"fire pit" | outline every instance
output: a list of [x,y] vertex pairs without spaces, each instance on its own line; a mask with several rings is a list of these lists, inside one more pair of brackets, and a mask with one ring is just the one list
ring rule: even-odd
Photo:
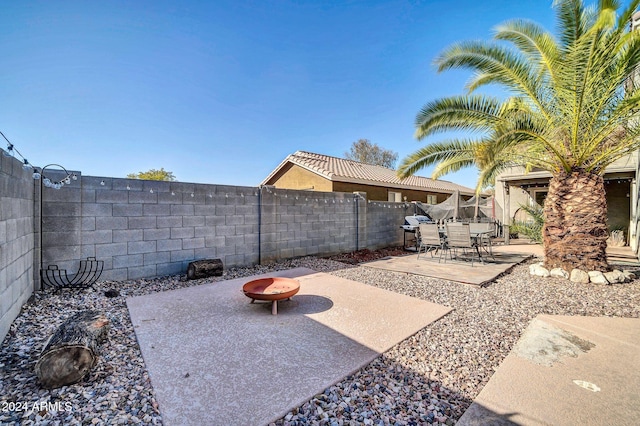
[[289,299],[299,291],[300,285],[298,281],[293,279],[287,278],[276,277],[272,278],[264,278],[250,281],[243,285],[243,291],[246,296],[252,299],[251,304],[258,300],[272,301],[272,314],[277,316],[277,302],[280,300]]

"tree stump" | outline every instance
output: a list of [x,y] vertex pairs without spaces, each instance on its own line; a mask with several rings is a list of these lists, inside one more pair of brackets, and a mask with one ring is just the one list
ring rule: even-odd
[[48,340],[35,366],[35,372],[42,386],[51,389],[78,382],[98,363],[98,344],[106,339],[110,323],[103,313],[89,310],[77,313],[63,322]]
[[200,260],[189,263],[187,270],[187,277],[189,280],[203,278],[211,276],[223,276],[223,264],[221,259],[203,259],[205,260]]

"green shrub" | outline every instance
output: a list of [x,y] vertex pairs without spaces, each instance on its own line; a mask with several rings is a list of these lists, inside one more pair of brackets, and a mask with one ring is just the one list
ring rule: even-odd
[[536,206],[520,205],[521,209],[530,215],[530,219],[526,221],[515,221],[510,227],[510,233],[516,233],[532,240],[538,243],[542,243],[542,228],[544,223],[543,208],[537,205]]

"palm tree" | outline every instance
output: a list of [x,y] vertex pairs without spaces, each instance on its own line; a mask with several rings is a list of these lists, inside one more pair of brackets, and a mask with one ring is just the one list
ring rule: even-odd
[[[436,174],[455,170],[463,166],[476,165],[481,171],[481,180],[492,177],[504,167],[515,165],[546,170],[552,174],[544,207],[543,241],[546,267],[606,271],[607,211],[603,175],[608,165],[640,148],[639,128],[636,116],[640,107],[640,90],[627,83],[640,61],[640,32],[627,30],[632,15],[640,3],[636,0],[623,10],[617,0],[600,0],[596,6],[585,6],[582,0],[558,0],[553,3],[557,14],[559,33],[558,39],[537,24],[524,20],[511,21],[497,27],[494,42],[464,42],[451,46],[435,59],[440,71],[455,68],[467,68],[475,72],[467,87],[469,94],[445,98],[428,103],[418,114],[416,120],[416,138],[421,139],[436,133],[452,130],[473,131],[477,138],[448,140],[429,146],[404,159],[398,171],[399,176],[406,177],[425,166],[439,163]],[[473,93],[477,89],[488,84],[500,85],[508,94],[505,100]]]

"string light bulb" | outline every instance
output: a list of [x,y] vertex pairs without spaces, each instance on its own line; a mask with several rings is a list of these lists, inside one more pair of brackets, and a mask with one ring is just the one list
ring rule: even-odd
[[[3,156],[12,157],[16,156],[22,160],[22,166],[25,171],[32,171],[32,176],[34,180],[41,180],[43,186],[56,189],[62,188],[65,184],[69,185],[72,179],[73,181],[79,179],[75,173],[70,173],[63,167],[58,164],[49,164],[38,169],[33,165],[15,148],[14,144],[10,142],[4,134],[0,130],[0,136],[6,141],[7,145],[6,150],[3,150]],[[44,171],[48,166],[55,166],[61,168],[66,173],[66,177],[55,183],[45,176]],[[100,183],[104,186],[104,180]]]

